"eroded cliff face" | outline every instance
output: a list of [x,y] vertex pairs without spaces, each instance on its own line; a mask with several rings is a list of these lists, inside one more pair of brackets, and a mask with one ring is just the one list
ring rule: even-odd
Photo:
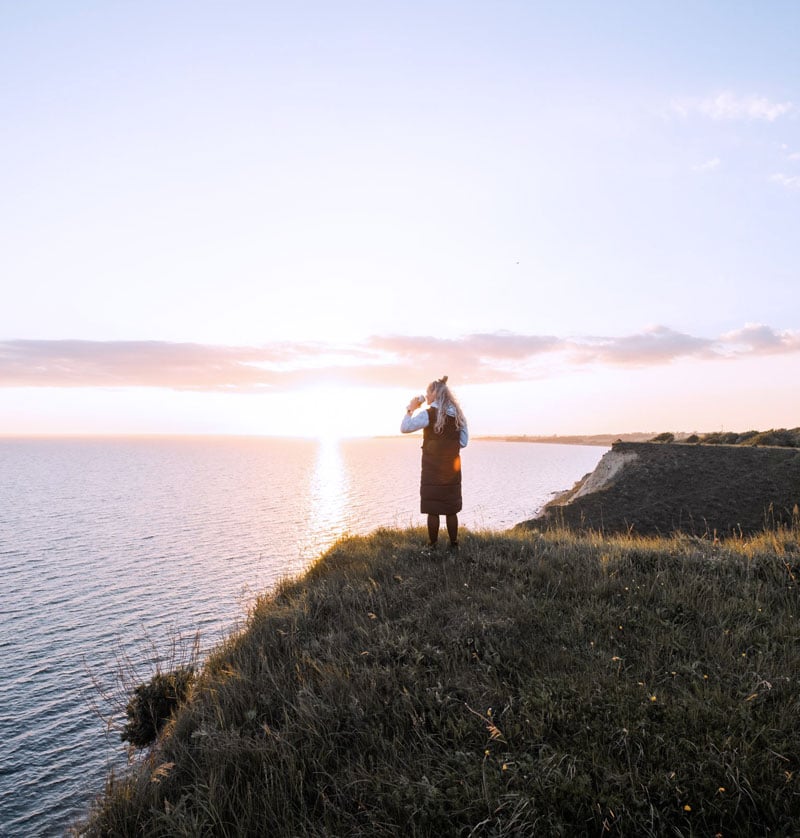
[[646,534],[667,534],[677,531],[698,535],[725,535],[756,532],[768,527],[791,525],[800,501],[800,450],[791,448],[618,442],[602,457],[595,470],[569,491],[554,499],[537,518],[520,525],[527,527],[566,525],[575,529]]
[[586,477],[576,491],[570,496],[569,500],[573,501],[583,496],[603,489],[613,484],[620,476],[626,466],[638,459],[638,454],[634,452],[628,452],[617,450],[612,449],[604,454],[593,472]]

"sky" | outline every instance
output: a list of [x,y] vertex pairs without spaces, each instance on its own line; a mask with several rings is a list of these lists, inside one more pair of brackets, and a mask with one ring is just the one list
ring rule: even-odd
[[0,435],[153,433],[353,436],[395,434],[409,399],[445,373],[475,435],[744,430],[800,426],[800,50],[800,6],[795,2],[445,2],[205,2],[0,1]]

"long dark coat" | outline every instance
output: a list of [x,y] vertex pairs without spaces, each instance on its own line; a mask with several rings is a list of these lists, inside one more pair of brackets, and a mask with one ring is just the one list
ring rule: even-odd
[[441,434],[434,431],[438,409],[432,406],[427,412],[429,419],[428,426],[423,429],[420,494],[421,500],[421,513],[439,515],[454,514],[462,510],[461,478],[460,432],[456,425],[455,417],[447,415]]

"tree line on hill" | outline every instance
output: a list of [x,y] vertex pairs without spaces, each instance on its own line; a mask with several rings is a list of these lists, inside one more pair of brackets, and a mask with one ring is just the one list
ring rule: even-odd
[[767,431],[723,432],[716,432],[699,435],[695,433],[683,438],[676,438],[676,435],[670,432],[664,432],[654,437],[649,441],[657,443],[671,443],[676,441],[688,444],[762,446],[770,446],[800,448],[800,427],[792,429],[772,429]]

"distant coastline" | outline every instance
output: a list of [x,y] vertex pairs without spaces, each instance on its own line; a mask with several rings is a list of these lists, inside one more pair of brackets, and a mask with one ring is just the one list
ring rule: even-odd
[[[475,437],[475,439],[496,441],[578,445],[609,446],[618,441],[627,442],[645,442],[652,439],[656,432],[640,433],[579,435],[551,435],[547,436],[533,435],[514,435],[482,436]],[[675,434],[676,439],[682,435]]]

